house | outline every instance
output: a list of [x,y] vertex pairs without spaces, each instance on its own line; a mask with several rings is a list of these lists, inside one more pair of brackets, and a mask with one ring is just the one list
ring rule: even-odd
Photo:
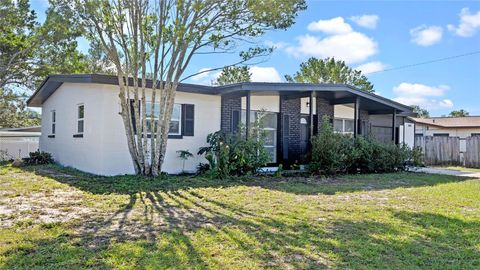
[[[178,157],[176,151],[185,149],[195,154],[201,146],[205,146],[207,135],[216,131],[234,132],[242,121],[248,127],[258,115],[258,111],[263,110],[266,114],[266,121],[264,127],[268,135],[265,146],[270,154],[272,164],[288,164],[300,162],[308,151],[308,142],[313,135],[318,133],[324,114],[332,119],[337,132],[349,133],[353,136],[372,134],[382,140],[391,142],[413,144],[413,128],[410,136],[405,136],[407,117],[413,113],[411,108],[380,96],[362,91],[348,85],[332,84],[266,83],[248,82],[223,86],[209,86],[189,84],[180,84],[177,90],[165,161],[162,169],[169,173],[179,173],[182,169],[182,162]],[[27,102],[30,107],[42,107],[42,134],[40,140],[40,150],[50,152],[56,161],[63,165],[72,167],[88,172],[101,175],[132,174],[134,170],[128,150],[118,99],[119,88],[116,76],[89,74],[84,75],[56,75],[48,76]],[[206,162],[202,156],[196,156],[185,163],[185,170],[194,171],[200,162]]]
[[471,136],[480,136],[480,116],[466,116],[464,117],[443,117],[421,118],[410,118],[416,123],[415,132],[415,136],[448,136],[464,138]]
[[411,120],[415,122],[415,138],[428,136],[439,137],[459,137],[459,149],[463,160],[463,155],[467,150],[466,138],[473,136],[480,136],[480,116],[466,116],[464,117],[442,117],[420,118],[411,118]]
[[39,139],[41,135],[40,131],[42,127],[38,126],[32,127],[10,128],[4,128],[0,129],[0,161],[5,160],[23,158],[28,157],[28,153],[36,151],[39,147]]

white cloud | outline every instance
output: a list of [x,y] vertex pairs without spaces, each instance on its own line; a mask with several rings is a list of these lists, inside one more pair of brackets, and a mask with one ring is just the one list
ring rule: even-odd
[[428,110],[434,110],[444,108],[452,108],[453,104],[452,100],[444,98],[445,92],[451,88],[446,85],[432,86],[416,83],[408,83],[404,82],[394,87],[393,92],[398,95],[394,100],[398,102],[402,103],[406,105],[417,105]]
[[272,47],[276,49],[281,49],[287,46],[287,43],[283,42],[275,42],[268,40],[264,42],[267,47]]
[[443,31],[442,27],[438,26],[431,26],[421,25],[421,26],[414,28],[410,30],[411,40],[411,42],[421,46],[430,46],[435,44],[441,41],[443,33]]
[[[196,82],[201,81],[209,77],[210,73],[210,72],[207,71],[211,69],[212,68],[203,68],[196,72],[202,72],[204,73],[201,73],[190,78],[191,80]],[[206,71],[204,72],[202,71]]]
[[377,15],[364,15],[366,14],[359,16],[353,16],[349,18],[358,25],[362,27],[363,27],[371,29],[375,29],[377,25],[379,18],[379,16]]
[[327,20],[319,20],[315,22],[311,22],[308,26],[308,30],[311,31],[320,31],[329,34],[343,34],[347,33],[352,32],[352,30],[351,26],[347,23],[345,21],[343,17],[337,17]]
[[343,17],[338,17],[326,20],[319,20],[311,23],[307,26],[309,31],[320,31],[326,34],[326,36],[318,36],[307,34],[297,37],[298,44],[287,46],[284,48],[287,53],[297,58],[312,57],[323,58],[330,57],[334,57],[339,60],[342,60],[349,64],[361,62],[378,52],[378,45],[376,41],[364,34],[353,30],[350,24],[346,23]]
[[344,34],[334,35],[323,38],[318,37],[307,34],[297,38],[299,43],[298,46],[290,46],[286,48],[286,52],[296,57],[311,56],[319,58],[334,57],[347,63],[357,63],[365,60],[369,57],[376,54],[378,51],[378,44],[371,38],[362,33],[356,32],[352,32]]
[[356,70],[360,70],[363,74],[367,74],[385,70],[388,66],[385,64],[379,61],[373,61],[375,62],[370,62],[360,65],[355,68]]
[[460,22],[458,26],[455,26],[450,24],[447,26],[449,30],[453,32],[457,35],[463,37],[470,37],[474,35],[479,28],[480,30],[480,10],[476,13],[472,14],[469,9],[470,8],[463,8],[459,14],[460,18]]
[[281,77],[278,72],[274,67],[263,67],[253,66],[250,68],[251,76],[251,81],[256,82],[278,82],[282,81]]

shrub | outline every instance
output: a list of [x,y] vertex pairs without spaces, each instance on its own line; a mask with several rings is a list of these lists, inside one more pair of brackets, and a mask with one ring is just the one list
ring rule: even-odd
[[267,151],[264,147],[265,143],[265,136],[261,124],[261,118],[253,123],[249,138],[244,137],[245,129],[241,128],[236,134],[227,134],[221,131],[218,131],[207,136],[207,142],[209,146],[200,148],[198,154],[204,155],[208,162],[210,173],[212,177],[225,178],[232,175],[240,176],[250,174],[255,174],[261,167],[266,165],[270,158]]
[[54,162],[52,157],[50,153],[37,150],[38,151],[32,152],[30,152],[28,158],[24,158],[24,161],[25,165],[37,165],[50,164]]
[[328,118],[324,118],[320,134],[312,139],[312,156],[309,168],[312,173],[332,175],[339,173],[361,173],[384,172],[391,172],[405,169],[406,163],[412,156],[412,151],[405,145],[398,146],[392,143],[388,144],[382,143],[371,137],[359,137],[354,139],[349,135],[338,134],[334,132]]
[[348,168],[348,161],[351,157],[352,145],[352,139],[348,136],[334,132],[333,127],[329,122],[329,118],[324,116],[320,134],[312,139],[312,148],[311,161],[309,167],[310,171],[316,174],[326,174],[330,175],[345,172]]

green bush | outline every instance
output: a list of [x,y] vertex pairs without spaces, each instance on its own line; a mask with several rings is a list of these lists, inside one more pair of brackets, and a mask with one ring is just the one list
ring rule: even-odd
[[325,118],[322,125],[320,134],[312,139],[312,155],[309,168],[312,173],[317,174],[321,174],[332,175],[340,173],[361,173],[384,172],[391,172],[405,169],[407,162],[412,157],[412,151],[405,145],[398,146],[392,143],[388,144],[382,143],[371,137],[365,137],[361,136],[355,139],[348,135],[335,133],[329,119]]
[[218,131],[207,136],[207,142],[209,146],[200,148],[198,154],[204,155],[209,164],[209,172],[207,173],[216,178],[225,178],[232,175],[239,176],[250,174],[255,174],[259,169],[267,164],[270,158],[267,151],[264,147],[265,143],[265,136],[261,127],[260,120],[253,123],[248,139],[244,135],[246,130],[242,129],[235,134],[227,134],[221,131]]
[[54,161],[51,154],[50,153],[37,150],[37,151],[29,153],[29,157],[23,159],[25,165],[37,165],[50,164],[54,162]]
[[329,118],[324,118],[320,134],[312,139],[312,144],[311,161],[308,169],[313,173],[318,174],[325,174],[329,175],[346,172],[348,169],[349,159],[351,158],[351,154],[353,141],[350,137],[334,132],[332,125],[329,122]]

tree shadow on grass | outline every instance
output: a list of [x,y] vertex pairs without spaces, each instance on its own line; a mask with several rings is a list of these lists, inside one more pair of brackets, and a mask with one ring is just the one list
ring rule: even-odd
[[307,195],[324,194],[328,195],[345,192],[366,191],[413,187],[432,186],[440,184],[470,180],[475,178],[444,175],[405,172],[397,173],[339,176],[335,178],[309,177],[285,177],[259,176],[225,179],[212,179],[204,177],[180,176],[169,176],[153,178],[131,175],[104,177],[88,174],[76,170],[55,165],[26,167],[25,169],[38,175],[50,177],[58,181],[94,194],[132,194],[140,192],[171,191],[199,188],[222,188],[236,186],[254,186],[296,194]]
[[20,248],[11,249],[0,255],[6,258],[0,264],[8,268],[114,268],[119,266],[138,269],[151,268],[201,269],[214,268],[275,268],[314,269],[337,268],[375,268],[388,269],[441,268],[474,269],[480,267],[480,251],[476,247],[480,241],[478,234],[479,222],[463,220],[434,213],[390,210],[380,222],[367,217],[355,218],[325,216],[322,220],[314,220],[307,216],[284,216],[274,210],[266,216],[234,202],[205,197],[192,190],[177,190],[170,191],[150,191],[131,194],[126,204],[106,218],[89,218],[73,226],[70,233],[62,233],[50,239],[32,240]]

